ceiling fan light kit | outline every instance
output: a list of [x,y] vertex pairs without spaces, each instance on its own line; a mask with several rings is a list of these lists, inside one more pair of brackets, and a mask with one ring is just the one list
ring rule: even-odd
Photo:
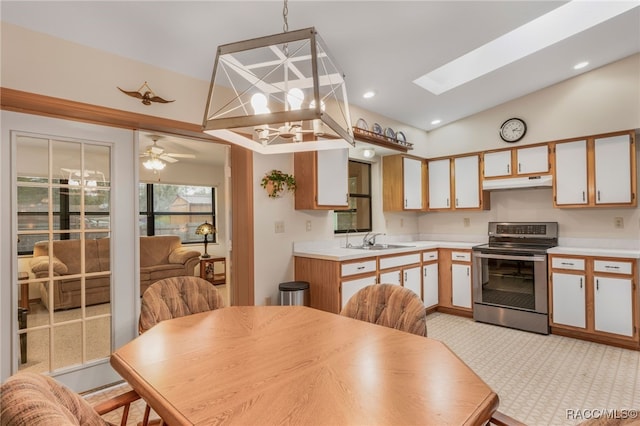
[[283,33],[218,46],[203,123],[203,132],[262,154],[311,151],[349,147],[354,145],[344,76],[329,53],[323,41],[313,27],[289,32],[287,21],[287,4],[286,0],[283,15],[285,22]]
[[153,135],[149,137],[154,141],[152,145],[147,146],[145,150],[139,156],[147,159],[142,162],[142,164],[147,170],[151,170],[155,172],[161,171],[165,168],[167,163],[174,163],[178,161],[178,158],[195,158],[195,155],[191,154],[166,152],[165,149],[158,145],[157,143],[160,138],[158,135]]

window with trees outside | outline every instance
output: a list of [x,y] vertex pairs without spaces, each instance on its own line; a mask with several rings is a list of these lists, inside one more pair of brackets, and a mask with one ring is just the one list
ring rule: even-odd
[[[202,243],[202,237],[195,234],[196,228],[206,221],[216,226],[215,208],[216,204],[216,191],[213,187],[141,183],[139,187],[139,204],[141,209],[139,219],[140,235],[179,235],[183,243]],[[216,233],[210,236],[210,242],[217,242]]]
[[352,160],[349,160],[349,205],[348,209],[342,210],[335,210],[334,215],[334,233],[361,232],[368,232],[372,230],[371,188],[371,164]]

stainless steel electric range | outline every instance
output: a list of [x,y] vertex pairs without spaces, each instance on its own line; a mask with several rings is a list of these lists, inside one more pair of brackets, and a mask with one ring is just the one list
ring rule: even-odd
[[547,250],[557,245],[558,237],[558,222],[490,222],[488,226],[489,243],[473,247],[473,316],[476,321],[489,323],[544,334],[549,334],[548,305]]

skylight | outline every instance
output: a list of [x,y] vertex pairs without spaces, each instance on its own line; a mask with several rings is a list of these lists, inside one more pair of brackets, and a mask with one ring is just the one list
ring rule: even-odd
[[573,0],[466,54],[416,79],[414,83],[431,92],[438,95],[516,61],[628,11],[640,5],[640,1],[607,1]]

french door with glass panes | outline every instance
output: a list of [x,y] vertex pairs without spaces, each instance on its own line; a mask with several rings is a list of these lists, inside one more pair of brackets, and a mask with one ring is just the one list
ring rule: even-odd
[[[116,301],[125,298],[116,296],[113,254],[115,245],[113,236],[115,188],[113,160],[115,156],[113,143],[74,137],[17,131],[11,133],[13,154],[14,222],[16,237],[15,263],[16,279],[12,300],[17,318],[14,322],[13,369],[51,374],[80,391],[120,379],[109,367],[108,360],[113,348],[132,336],[114,338],[114,316]],[[131,267],[120,269],[132,290],[136,281],[135,274],[126,273]],[[130,310],[119,319],[132,324],[136,312]],[[111,137],[126,138],[131,145],[132,136],[119,129]],[[131,189],[122,190],[133,195],[137,185],[131,182]],[[104,137],[109,138],[110,129],[105,128]],[[84,132],[72,130],[71,134]],[[130,257],[135,255],[133,248]]]

